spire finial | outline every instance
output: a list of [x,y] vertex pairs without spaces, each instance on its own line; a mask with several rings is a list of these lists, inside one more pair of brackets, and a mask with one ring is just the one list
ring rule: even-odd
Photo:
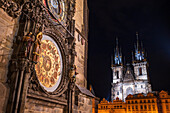
[[137,48],[135,49],[139,50],[139,43],[138,32],[136,32],[137,44]]
[[118,37],[116,37],[116,45],[118,48]]

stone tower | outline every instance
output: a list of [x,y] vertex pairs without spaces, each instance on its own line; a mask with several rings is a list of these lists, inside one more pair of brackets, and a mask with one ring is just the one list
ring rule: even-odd
[[123,100],[125,101],[125,98],[130,94],[135,94],[142,93],[147,94],[147,93],[152,91],[151,88],[151,86],[149,82],[149,78],[147,70],[148,66],[147,60],[146,60],[144,52],[142,42],[139,46],[138,33],[136,34],[137,38],[137,42],[135,46],[135,57],[132,53],[132,62],[131,64],[123,65],[122,60],[122,54],[119,50],[118,43],[117,41],[116,48],[114,58],[114,62],[111,67],[113,72],[113,79],[111,91],[111,99],[112,101],[116,99],[118,97]]
[[114,61],[111,68],[112,69],[113,79],[112,86],[113,86],[111,90],[111,96],[112,100],[115,96],[116,95],[118,96],[116,97],[123,98],[119,96],[121,95],[117,95],[117,93],[120,89],[122,87],[122,83],[121,85],[123,78],[123,68],[122,55],[121,50],[119,48],[118,43],[118,39],[116,39],[116,47],[114,53]]
[[0,90],[1,88],[0,95],[0,113],[26,113],[30,112],[53,113],[61,113],[82,112],[91,113],[92,109],[92,99],[94,96],[87,88],[87,64],[88,30],[88,11],[87,0],[0,0]]

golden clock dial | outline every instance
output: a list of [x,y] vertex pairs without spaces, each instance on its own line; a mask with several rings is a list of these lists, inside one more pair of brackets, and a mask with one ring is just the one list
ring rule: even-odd
[[42,40],[41,43],[41,49],[39,57],[38,62],[35,66],[36,74],[39,81],[39,82],[44,89],[50,92],[53,92],[58,86],[61,78],[62,72],[62,59],[60,51],[58,47],[58,46],[53,39],[48,36],[44,35]]
[[65,0],[44,0],[44,3],[46,7],[50,10],[49,13],[50,13],[52,17],[54,17],[55,20],[56,18],[59,22],[64,23],[66,16],[66,7],[65,3],[66,5]]

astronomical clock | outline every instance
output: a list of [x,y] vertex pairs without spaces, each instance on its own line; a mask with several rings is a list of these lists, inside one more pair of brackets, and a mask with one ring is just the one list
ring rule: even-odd
[[43,0],[44,5],[46,6],[48,11],[47,11],[50,15],[52,19],[53,20],[57,22],[59,21],[60,23],[64,24],[66,20],[67,12],[67,5],[65,0]]
[[44,35],[42,40],[41,43],[41,48],[37,64],[35,65],[36,75],[40,84],[42,88],[49,92],[51,92],[55,91],[59,84],[61,80],[62,74],[63,65],[61,53],[59,48],[56,42],[50,37],[46,35]]
[[[15,34],[15,41],[11,41],[13,46],[12,45],[13,52],[10,58],[8,73],[9,73],[6,81],[8,82],[10,92],[8,96],[3,97],[9,97],[6,102],[7,107],[2,109],[6,109],[5,113],[11,113],[15,112],[19,113],[30,112],[52,112],[63,113],[66,108],[71,105],[68,99],[70,98],[72,92],[69,90],[71,89],[70,82],[72,78],[69,76],[73,65],[74,67],[75,49],[75,42],[73,34],[75,26],[73,18],[74,14],[75,6],[75,0],[27,0],[29,1],[23,0],[21,3],[21,0],[12,0],[8,1],[0,0],[1,4],[0,7],[12,17],[5,20],[15,19],[14,23],[10,24],[17,26],[15,31],[11,29],[12,34]],[[35,108],[31,106],[36,106],[36,110]],[[48,111],[43,111],[46,109]],[[37,34],[41,33],[41,35]]]

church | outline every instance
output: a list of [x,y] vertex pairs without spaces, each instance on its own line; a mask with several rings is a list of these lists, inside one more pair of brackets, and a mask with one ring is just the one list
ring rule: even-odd
[[112,71],[112,76],[113,80],[111,84],[112,85],[111,92],[111,101],[116,100],[117,97],[122,100],[125,101],[125,99],[129,94],[133,94],[132,95],[140,93],[147,94],[147,93],[152,91],[151,86],[149,79],[148,72],[148,63],[144,51],[142,43],[140,44],[139,45],[138,33],[136,33],[137,42],[136,42],[135,46],[134,55],[132,51],[132,62],[133,63],[124,65],[122,59],[122,54],[120,49],[118,45],[118,41],[117,39],[114,55],[114,59],[111,67]]

